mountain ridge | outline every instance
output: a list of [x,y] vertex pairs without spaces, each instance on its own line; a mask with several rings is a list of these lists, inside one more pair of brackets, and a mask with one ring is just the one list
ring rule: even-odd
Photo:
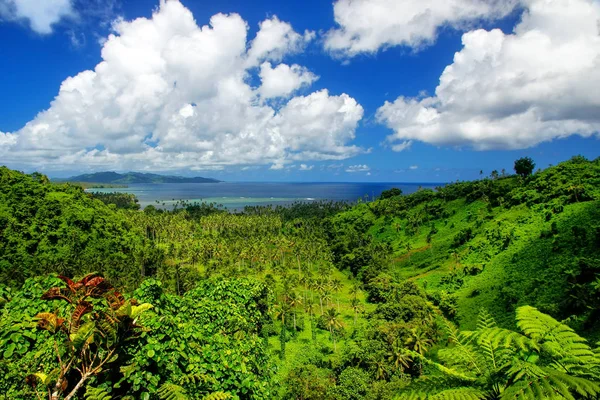
[[149,173],[129,172],[122,174],[111,171],[105,171],[96,173],[78,175],[65,179],[61,179],[60,181],[95,183],[116,184],[158,183],[218,183],[222,181],[211,178],[197,177],[184,177],[168,175],[162,175]]

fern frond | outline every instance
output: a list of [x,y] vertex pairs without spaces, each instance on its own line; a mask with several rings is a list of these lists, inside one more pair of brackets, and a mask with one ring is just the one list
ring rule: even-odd
[[183,385],[188,384],[216,384],[217,380],[213,377],[209,375],[205,374],[190,374],[183,376],[179,381],[179,383]]
[[586,343],[586,340],[575,333],[573,329],[566,325],[559,322],[548,315],[542,313],[533,307],[527,306],[518,307],[516,314],[518,327],[528,336],[539,342],[555,342],[559,345],[565,347],[567,351],[577,344]]
[[496,348],[513,349],[517,349],[523,351],[535,350],[539,352],[540,348],[539,344],[535,341],[517,332],[500,328],[492,328],[490,329],[485,329],[478,332],[476,339],[479,343],[482,340],[489,341],[491,345]]
[[486,397],[485,393],[475,388],[462,387],[460,388],[445,390],[441,392],[434,395],[430,395],[429,398],[431,400],[476,400],[485,399]]
[[543,367],[528,362],[515,359],[508,373],[514,383],[502,394],[502,399],[533,399],[558,398],[575,399],[572,393],[577,393],[579,397],[595,399],[600,393],[600,384],[588,379],[567,374],[551,368]]
[[443,390],[436,393],[432,393],[428,391],[409,391],[398,395],[395,399],[402,400],[478,400],[487,398],[485,392],[475,388],[467,387],[460,387]]
[[450,322],[446,320],[446,329],[448,333],[450,340],[455,344],[458,349],[464,356],[468,361],[471,366],[479,373],[482,373],[481,368],[479,365],[478,358],[476,353],[470,345],[472,339],[473,333],[471,332],[462,333]]
[[482,308],[478,316],[477,329],[477,330],[490,329],[494,328],[497,326],[495,320],[487,310]]
[[203,400],[226,400],[233,399],[233,397],[230,393],[226,392],[214,392],[204,397]]
[[161,400],[190,400],[185,390],[182,386],[167,382],[160,387],[157,392],[158,395]]
[[474,382],[476,379],[453,369],[444,366],[440,364],[430,360],[416,352],[410,350],[406,350],[409,355],[414,359],[418,359],[424,364],[433,367],[442,373],[448,376],[459,380],[465,382]]
[[101,388],[93,388],[88,387],[86,390],[85,396],[85,400],[112,400],[112,397],[108,392]]

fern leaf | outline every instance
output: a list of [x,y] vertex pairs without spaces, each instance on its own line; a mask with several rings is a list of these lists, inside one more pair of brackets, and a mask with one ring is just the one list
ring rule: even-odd
[[158,389],[157,394],[161,400],[190,400],[184,388],[181,386],[171,383],[165,383]]
[[478,332],[480,330],[487,329],[491,329],[496,327],[496,323],[494,319],[491,315],[487,310],[482,308],[478,316],[477,328]]
[[230,393],[226,392],[214,392],[204,397],[203,400],[228,400],[233,399],[233,397]]
[[183,376],[180,380],[180,384],[184,385],[187,384],[201,384],[199,383],[206,384],[216,384],[217,380],[213,377],[209,375],[205,374],[190,374]]
[[481,373],[481,369],[478,362],[476,354],[470,345],[472,333],[461,333],[453,324],[446,320],[446,329],[451,340],[457,347],[460,352],[462,352],[473,368],[479,373]]
[[453,369],[444,366],[440,364],[430,360],[416,352],[410,350],[406,350],[409,355],[414,359],[418,359],[425,364],[433,367],[439,371],[446,375],[462,381],[469,382],[474,382],[476,379]]
[[485,393],[475,388],[460,388],[445,390],[441,392],[434,395],[430,395],[427,399],[434,400],[474,400],[485,399],[486,397]]
[[85,396],[85,400],[112,400],[112,397],[108,392],[101,388],[91,388],[87,387],[86,390]]

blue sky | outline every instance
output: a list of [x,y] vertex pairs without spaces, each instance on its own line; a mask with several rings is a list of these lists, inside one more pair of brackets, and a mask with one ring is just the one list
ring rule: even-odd
[[[101,170],[133,170],[216,177],[223,180],[439,182],[478,178],[480,171],[511,170],[514,159],[530,155],[542,169],[579,153],[591,159],[599,156],[600,98],[593,85],[598,82],[599,37],[590,27],[600,16],[596,0],[565,0],[561,6],[550,0],[510,0],[500,1],[432,0],[288,1],[170,1],[161,5],[156,1],[47,0],[49,13],[31,7],[32,0],[0,0],[0,109],[0,164],[27,171],[38,170],[56,177]],[[212,15],[226,14],[207,28]],[[146,17],[145,26],[131,21]]]

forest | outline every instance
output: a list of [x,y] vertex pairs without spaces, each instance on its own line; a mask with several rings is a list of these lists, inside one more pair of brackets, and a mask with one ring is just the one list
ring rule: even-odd
[[515,174],[493,171],[490,176],[405,195],[398,189],[389,190],[373,201],[297,203],[286,207],[250,207],[231,213],[214,204],[180,203],[172,211],[149,206],[141,211],[135,197],[123,193],[91,194],[75,183],[52,183],[42,173],[26,174],[0,166],[0,393],[8,399],[140,399],[145,400],[216,399],[600,399],[600,161],[579,156],[537,172],[531,158],[515,161]]

